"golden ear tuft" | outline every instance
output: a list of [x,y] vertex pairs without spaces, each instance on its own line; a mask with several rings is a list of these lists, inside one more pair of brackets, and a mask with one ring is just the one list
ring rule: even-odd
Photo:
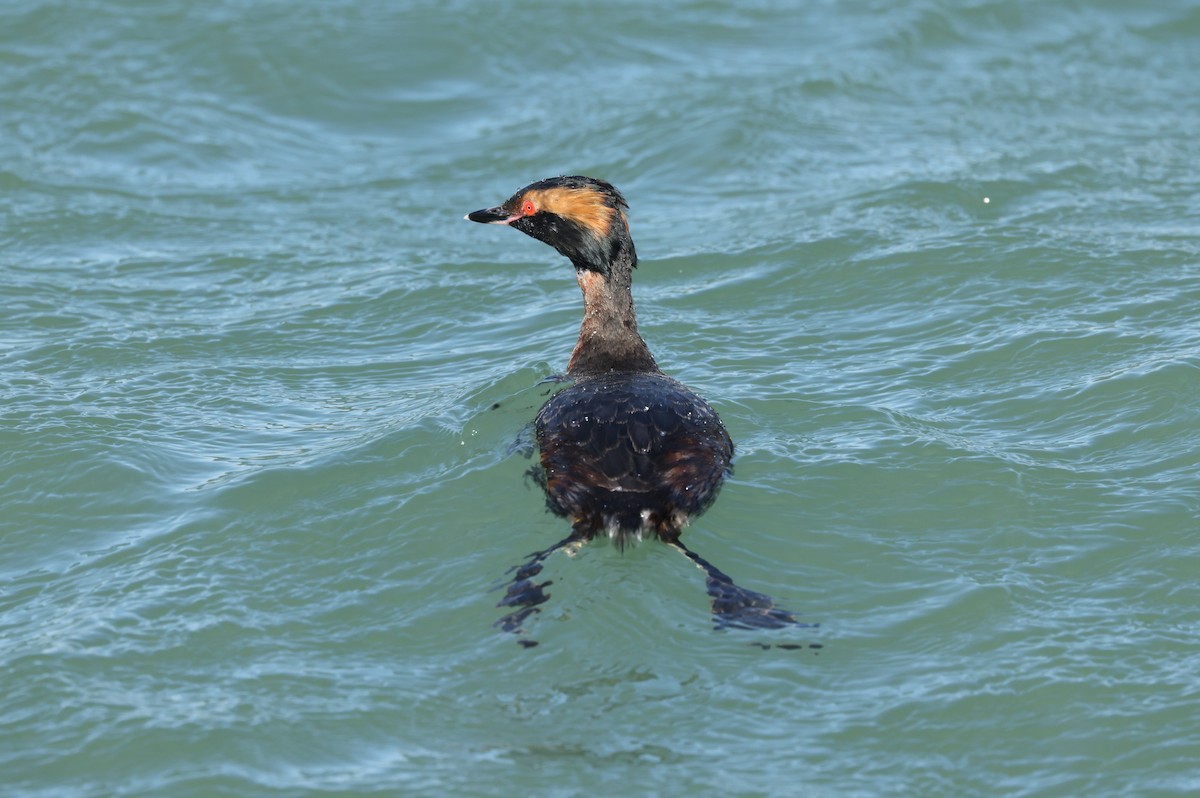
[[532,201],[539,210],[552,213],[579,224],[589,229],[599,238],[606,238],[610,232],[615,210],[610,204],[606,195],[590,187],[580,188],[555,187],[543,190],[534,190],[527,193],[524,198]]

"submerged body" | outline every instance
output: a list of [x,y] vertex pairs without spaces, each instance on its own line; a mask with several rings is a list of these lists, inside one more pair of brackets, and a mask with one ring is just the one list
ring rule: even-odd
[[660,373],[615,372],[584,378],[551,398],[539,412],[534,424],[548,506],[556,514],[570,518],[581,534],[591,536],[603,532],[622,545],[631,537],[655,536],[667,542],[675,542],[687,521],[709,507],[730,468],[734,445],[714,410],[688,387]]
[[651,535],[675,547],[705,571],[716,626],[777,627],[795,623],[792,614],[775,607],[770,597],[743,589],[680,542],[680,533],[690,520],[708,508],[731,467],[734,445],[715,411],[691,389],[663,374],[638,331],[630,283],[637,260],[625,213],[626,201],[610,183],[575,175],[544,180],[521,189],[502,205],[468,214],[470,221],[511,226],[548,244],[572,261],[583,296],[585,318],[566,373],[574,384],[555,395],[540,409],[534,424],[541,468],[537,473],[551,511],[570,520],[571,534],[518,568],[501,606],[517,607],[499,623],[507,630],[521,631],[521,623],[548,598],[541,585],[531,581],[554,551],[606,534],[620,545]]

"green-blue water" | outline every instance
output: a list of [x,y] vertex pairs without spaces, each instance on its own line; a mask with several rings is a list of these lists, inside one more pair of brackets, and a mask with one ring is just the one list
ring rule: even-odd
[[[1186,796],[1200,791],[1200,8],[1187,0],[1146,4],[1052,0],[816,2],[122,2],[0,4],[0,794],[18,796]],[[642,330],[662,365],[711,400],[737,442],[736,476],[685,540],[747,587],[769,593],[821,627],[757,633],[712,631],[701,574],[677,553],[651,543],[623,553],[604,543],[548,563],[552,598],[531,625],[541,645],[526,651],[491,626],[504,570],[563,535],[512,446],[567,362],[581,310],[570,266],[548,248],[513,231],[461,220],[532,180],[565,172],[603,176],[625,191],[641,262],[635,285]]]

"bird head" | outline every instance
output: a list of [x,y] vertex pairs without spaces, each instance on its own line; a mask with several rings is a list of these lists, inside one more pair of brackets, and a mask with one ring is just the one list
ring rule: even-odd
[[501,205],[472,212],[464,218],[475,222],[508,225],[553,247],[572,262],[576,268],[596,271],[607,276],[624,252],[631,266],[636,266],[636,257],[624,211],[628,206],[619,191],[607,182],[585,176],[562,176],[539,181],[522,188]]

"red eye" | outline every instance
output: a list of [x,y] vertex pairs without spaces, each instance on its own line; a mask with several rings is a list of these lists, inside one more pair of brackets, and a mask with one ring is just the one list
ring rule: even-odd
[[530,200],[525,200],[521,206],[521,214],[524,216],[530,216],[536,214],[536,209],[533,202]]

